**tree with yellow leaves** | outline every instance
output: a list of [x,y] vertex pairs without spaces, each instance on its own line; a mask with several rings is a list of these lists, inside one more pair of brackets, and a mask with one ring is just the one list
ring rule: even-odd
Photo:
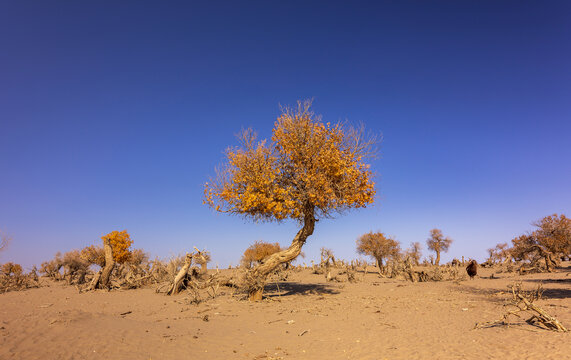
[[85,248],[81,251],[81,257],[87,261],[101,266],[103,268],[96,274],[89,289],[105,288],[109,288],[110,278],[116,263],[125,263],[131,259],[132,254],[129,248],[133,242],[126,230],[122,231],[114,231],[101,237],[103,244],[103,249],[92,246]]
[[376,138],[365,136],[363,127],[355,128],[339,123],[335,124],[325,123],[311,111],[311,101],[299,102],[297,108],[284,108],[274,125],[271,141],[257,141],[255,132],[250,129],[242,131],[239,137],[241,147],[229,148],[226,152],[227,161],[214,178],[204,186],[204,202],[217,211],[238,215],[257,221],[282,221],[288,219],[296,220],[301,226],[289,248],[276,252],[252,269],[249,275],[258,282],[249,289],[250,300],[261,300],[264,278],[281,264],[294,260],[299,254],[308,237],[313,234],[315,223],[320,218],[329,217],[353,208],[361,208],[373,203],[375,191],[372,173],[366,161],[375,151]]

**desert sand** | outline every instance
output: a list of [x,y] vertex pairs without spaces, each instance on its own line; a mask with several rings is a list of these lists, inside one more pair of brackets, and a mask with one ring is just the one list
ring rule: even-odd
[[314,274],[308,269],[292,273],[286,282],[267,284],[264,301],[253,303],[225,288],[224,294],[194,306],[191,294],[184,292],[173,297],[155,293],[154,288],[119,291],[98,291],[83,293],[61,282],[42,280],[43,287],[0,295],[0,359],[282,359],[571,359],[571,333],[560,333],[541,329],[514,318],[513,326],[473,329],[476,323],[499,319],[505,311],[504,304],[512,297],[507,286],[521,280],[525,289],[534,289],[541,282],[545,290],[543,297],[535,303],[560,320],[566,328],[571,328],[571,265],[566,263],[557,272],[525,275],[506,273],[492,275],[492,269],[481,269],[478,277],[473,280],[415,283],[381,278],[375,273],[357,273],[357,283],[341,282],[327,282],[323,275]]

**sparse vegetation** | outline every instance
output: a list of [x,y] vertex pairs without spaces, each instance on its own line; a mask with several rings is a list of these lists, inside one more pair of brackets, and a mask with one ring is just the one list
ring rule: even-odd
[[24,273],[22,266],[11,262],[9,262],[0,266],[0,293],[23,290],[40,286],[39,285],[38,276],[35,266],[29,273]]
[[521,318],[520,312],[530,317],[525,320],[526,323],[543,329],[559,332],[567,332],[568,330],[561,324],[559,320],[549,314],[543,309],[534,303],[542,297],[543,291],[541,283],[535,291],[524,291],[521,283],[516,283],[510,286],[512,297],[509,310],[499,320],[482,323],[476,323],[475,328],[485,328],[499,326],[510,326],[510,316]]

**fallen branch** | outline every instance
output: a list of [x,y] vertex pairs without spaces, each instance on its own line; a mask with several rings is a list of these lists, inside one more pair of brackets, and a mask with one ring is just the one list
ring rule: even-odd
[[522,290],[520,282],[511,286],[512,296],[512,302],[507,306],[512,306],[513,308],[507,311],[499,320],[482,323],[476,323],[474,329],[486,328],[498,326],[510,326],[509,317],[512,315],[522,319],[521,312],[531,316],[525,322],[540,328],[560,332],[567,332],[568,330],[554,317],[550,315],[544,310],[535,304],[533,303],[540,298],[543,291],[540,283],[536,291],[532,292],[526,292]]

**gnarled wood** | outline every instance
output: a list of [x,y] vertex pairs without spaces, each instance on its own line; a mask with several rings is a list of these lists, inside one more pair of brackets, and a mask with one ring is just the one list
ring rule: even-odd
[[97,289],[110,289],[110,278],[114,268],[115,262],[113,256],[113,251],[110,242],[110,238],[104,238],[103,241],[105,257],[105,262],[104,266],[100,271],[96,273],[90,284],[86,290],[89,291]]
[[115,261],[113,257],[113,251],[110,242],[110,238],[105,238],[103,241],[104,246],[105,260],[105,265],[102,271],[101,276],[99,283],[98,288],[109,288],[110,282],[110,278],[115,265]]
[[184,264],[176,276],[172,284],[167,293],[167,295],[172,295],[176,294],[180,292],[182,288],[184,279],[187,275],[191,265],[193,257],[193,254],[186,254],[185,262]]
[[551,252],[538,245],[533,245],[528,249],[531,251],[537,251],[541,257],[542,256],[545,260],[546,266],[548,272],[552,272],[555,267],[557,266],[557,261],[556,263],[555,257]]
[[204,274],[208,273],[207,272],[207,260],[203,253],[196,247],[193,248],[196,250],[196,255],[194,256],[200,260],[198,262],[201,266],[201,272]]
[[313,233],[316,220],[314,217],[314,211],[312,207],[305,214],[303,227],[298,231],[291,244],[288,248],[279,252],[273,254],[268,257],[260,264],[253,269],[247,276],[250,283],[248,291],[250,301],[257,301],[262,299],[263,289],[266,277],[281,264],[289,262],[295,259],[301,252],[301,250],[307,239]]

